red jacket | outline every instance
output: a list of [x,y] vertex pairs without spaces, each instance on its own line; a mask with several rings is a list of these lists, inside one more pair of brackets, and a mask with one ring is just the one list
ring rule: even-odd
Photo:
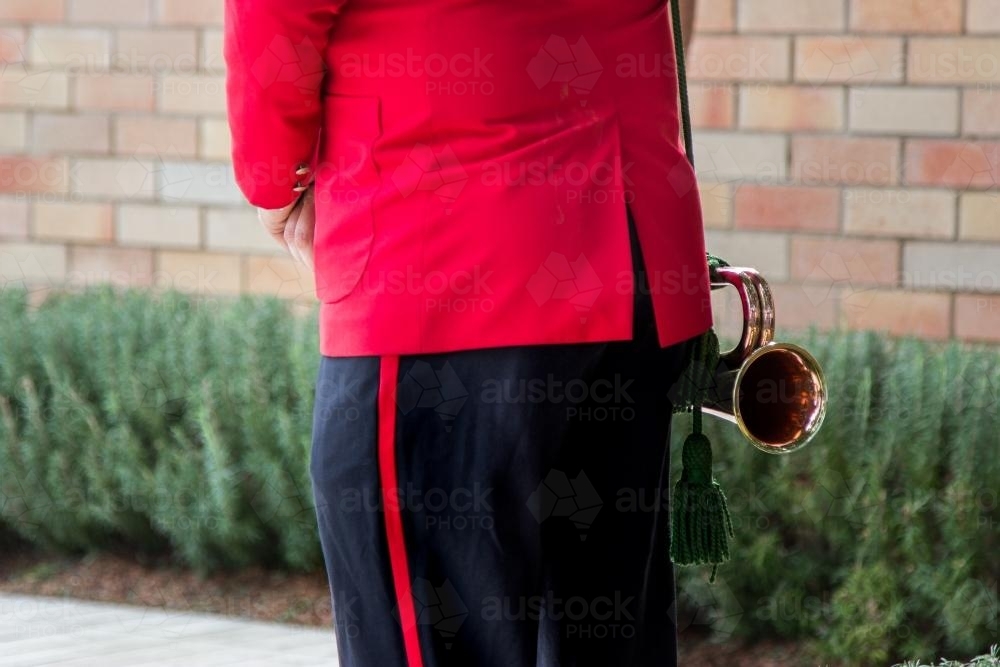
[[[423,0],[227,0],[225,47],[234,166],[238,183],[251,204],[272,209],[289,204],[308,179],[315,183],[317,215],[315,250],[317,294],[321,301],[321,352],[330,356],[413,354],[498,346],[619,340],[631,338],[633,292],[626,206],[632,211],[647,268],[660,340],[664,346],[695,336],[712,325],[701,211],[695,177],[680,148],[673,53],[665,2],[658,0]],[[295,175],[304,163],[314,176]]]

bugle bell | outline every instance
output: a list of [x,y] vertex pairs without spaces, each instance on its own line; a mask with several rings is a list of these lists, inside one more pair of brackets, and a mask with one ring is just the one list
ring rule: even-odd
[[713,288],[731,285],[738,290],[743,312],[743,331],[739,342],[732,350],[722,353],[708,397],[703,406],[704,413],[735,423],[752,444],[766,453],[781,454],[797,450],[807,444],[818,431],[824,419],[827,401],[825,378],[817,361],[802,347],[794,344],[774,342],[775,314],[773,299],[767,283],[755,269],[744,267],[719,267],[715,273],[720,282],[713,282]]

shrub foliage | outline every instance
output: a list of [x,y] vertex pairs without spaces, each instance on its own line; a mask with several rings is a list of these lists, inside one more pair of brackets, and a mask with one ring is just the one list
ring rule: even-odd
[[82,551],[122,542],[153,552],[171,551],[199,570],[256,563],[300,569],[320,567],[307,469],[313,381],[317,364],[314,324],[292,316],[286,304],[275,300],[197,301],[175,294],[116,293],[107,290],[52,298],[33,313],[21,295],[9,294],[0,299],[0,503],[3,521],[26,539],[51,548]]
[[824,369],[830,394],[826,422],[810,446],[787,456],[765,456],[746,444],[733,426],[712,419],[707,427],[715,445],[717,477],[727,492],[737,532],[733,561],[719,572],[724,595],[698,584],[703,572],[681,569],[678,585],[716,620],[739,618],[735,631],[753,636],[817,637],[826,656],[851,659],[849,664],[883,665],[905,657],[929,659],[943,653],[970,656],[997,641],[997,583],[1000,572],[1000,348],[933,343],[907,338],[892,340],[872,332],[821,334],[814,331],[795,340],[814,353]]
[[[308,474],[313,385],[318,361],[315,318],[294,317],[287,302],[250,297],[230,302],[199,301],[179,295],[101,290],[52,297],[39,308],[29,307],[24,293],[0,293],[0,530],[54,550],[82,552],[123,544],[151,553],[171,554],[201,571],[254,564],[302,570],[321,568]],[[810,447],[787,457],[766,456],[744,443],[734,426],[708,419],[707,431],[715,444],[717,477],[727,492],[737,533],[733,560],[710,586],[703,568],[680,568],[681,626],[706,623],[719,634],[817,639],[819,649],[832,657],[850,657],[851,664],[883,664],[905,656],[926,659],[943,652],[970,657],[997,639],[997,583],[1000,558],[1000,351],[992,348],[889,339],[867,332],[820,334],[815,331],[792,338],[812,351],[824,367],[831,395],[825,426]],[[686,417],[678,417],[674,445],[688,432]]]

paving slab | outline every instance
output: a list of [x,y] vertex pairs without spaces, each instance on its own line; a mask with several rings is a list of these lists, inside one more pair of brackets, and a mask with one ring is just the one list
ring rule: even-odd
[[234,617],[50,597],[0,594],[0,667],[189,667],[338,667],[334,634],[332,630],[253,621]]

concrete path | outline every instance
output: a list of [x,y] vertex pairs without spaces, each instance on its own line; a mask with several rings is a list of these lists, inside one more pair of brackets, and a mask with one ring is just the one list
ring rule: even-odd
[[222,667],[338,667],[332,628],[328,630],[259,622],[208,614],[198,614],[59,598],[16,596],[0,594],[0,667],[38,667],[50,665],[61,667]]

